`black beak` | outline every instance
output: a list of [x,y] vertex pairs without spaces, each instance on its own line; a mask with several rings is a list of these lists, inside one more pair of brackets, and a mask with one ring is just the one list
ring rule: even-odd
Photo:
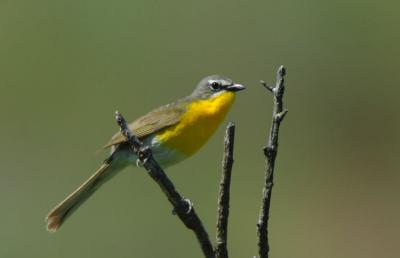
[[234,85],[230,85],[226,87],[226,90],[234,92],[244,90],[245,88],[246,87],[240,84],[232,84]]

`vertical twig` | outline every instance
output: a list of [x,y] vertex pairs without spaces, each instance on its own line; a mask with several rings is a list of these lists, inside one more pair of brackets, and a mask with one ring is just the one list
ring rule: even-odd
[[129,145],[151,177],[159,186],[166,196],[169,201],[173,206],[175,212],[187,228],[191,229],[195,234],[205,257],[208,258],[213,258],[215,257],[213,248],[207,232],[189,200],[183,198],[175,188],[171,180],[167,176],[163,170],[153,158],[151,149],[148,147],[143,145],[130,130],[127,125],[125,120],[119,112],[116,112],[116,120],[120,128],[122,134],[126,137],[126,141]]
[[234,137],[235,133],[235,127],[234,123],[230,122],[227,127],[224,140],[224,153],[222,165],[223,169],[219,189],[218,203],[217,220],[217,226],[216,245],[215,252],[216,258],[228,258],[227,242],[228,220],[229,213],[230,191],[231,174],[233,162]]
[[265,183],[264,181],[262,204],[257,225],[258,245],[259,258],[268,258],[269,249],[268,232],[268,223],[272,191],[275,162],[278,148],[278,137],[280,124],[288,111],[287,109],[283,110],[284,81],[284,77],[286,72],[284,67],[282,66],[278,69],[277,76],[277,81],[275,87],[269,86],[264,82],[261,82],[263,86],[273,94],[274,104],[272,118],[272,122],[267,145],[264,149],[264,153],[266,160]]

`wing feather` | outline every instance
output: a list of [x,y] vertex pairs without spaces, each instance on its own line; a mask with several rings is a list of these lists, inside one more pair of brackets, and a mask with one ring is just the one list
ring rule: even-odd
[[[176,103],[165,105],[154,110],[132,122],[128,126],[137,137],[141,139],[151,134],[161,130],[167,127],[177,124],[186,110],[186,101],[179,101]],[[125,142],[125,137],[118,131],[104,147],[107,148]]]

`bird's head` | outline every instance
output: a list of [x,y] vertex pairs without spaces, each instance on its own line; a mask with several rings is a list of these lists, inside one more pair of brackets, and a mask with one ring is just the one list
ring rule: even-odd
[[226,92],[236,92],[245,89],[243,85],[235,83],[230,79],[226,77],[218,75],[212,75],[204,78],[200,81],[191,95],[192,97],[201,99],[205,99],[214,97]]

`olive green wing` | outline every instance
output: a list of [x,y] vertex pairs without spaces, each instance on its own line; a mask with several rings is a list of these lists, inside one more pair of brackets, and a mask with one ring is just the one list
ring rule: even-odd
[[[178,101],[177,103],[169,104],[156,109],[141,117],[136,120],[128,125],[129,129],[135,134],[135,136],[141,139],[153,133],[161,130],[165,128],[176,124],[180,121],[183,114],[185,113],[187,104],[185,101]],[[118,131],[104,147],[107,148],[121,143],[126,141],[125,137]]]

